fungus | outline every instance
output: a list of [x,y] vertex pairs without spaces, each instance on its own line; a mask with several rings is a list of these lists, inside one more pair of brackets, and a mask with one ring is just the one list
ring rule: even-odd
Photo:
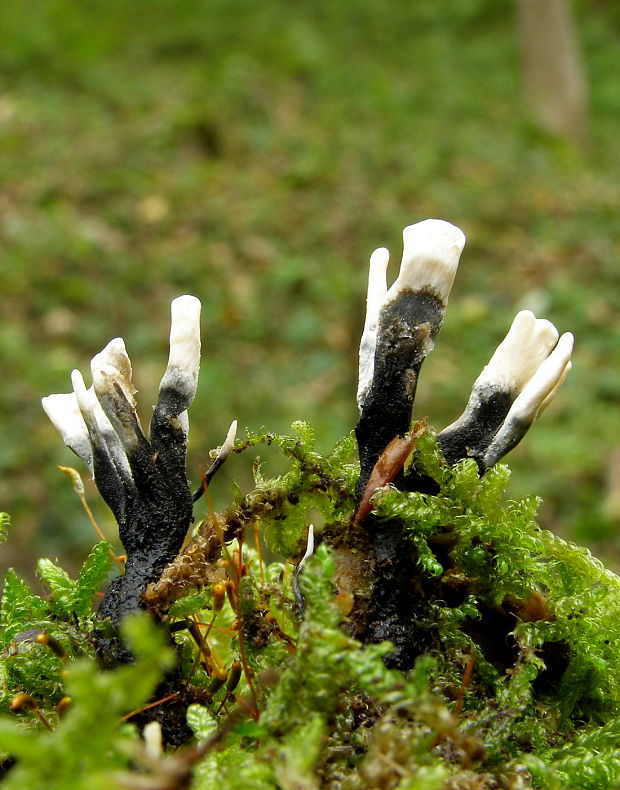
[[[99,615],[117,625],[124,614],[146,605],[144,594],[148,585],[159,581],[164,568],[178,556],[192,519],[192,507],[234,447],[237,425],[235,420],[202,480],[202,486],[192,494],[186,477],[185,462],[189,424],[187,411],[196,393],[200,358],[200,300],[186,295],[172,301],[169,360],[161,381],[147,439],[137,412],[130,360],[121,337],[112,340],[91,361],[93,385],[88,389],[79,370],[72,373],[73,393],[44,397],[43,407],[67,445],[85,461],[100,492],[118,521],[120,538],[127,554],[125,574],[113,581],[100,605]],[[396,664],[407,667],[423,647],[414,645],[418,629],[412,618],[417,605],[413,591],[403,594],[416,574],[416,553],[402,550],[402,523],[397,519],[380,520],[372,514],[374,490],[389,483],[402,490],[429,491],[436,483],[404,465],[420,432],[411,429],[412,410],[421,366],[439,333],[465,239],[462,230],[443,220],[429,219],[403,229],[404,250],[398,277],[388,289],[386,275],[390,252],[381,247],[371,255],[366,318],[360,346],[357,400],[361,416],[355,430],[360,460],[360,474],[356,486],[356,513],[352,522],[369,530],[376,571],[366,641],[391,640],[402,653]],[[560,335],[549,321],[538,319],[529,311],[522,311],[477,380],[463,414],[437,437],[448,465],[472,456],[483,473],[517,444],[554,394],[569,370],[573,335]],[[295,592],[303,615],[304,603],[298,579],[314,542],[310,527],[307,549],[294,577]]]
[[300,611],[302,617],[305,615],[305,600],[300,587],[300,577],[305,564],[314,552],[314,525],[310,523],[308,530],[306,550],[302,558],[296,568],[293,578],[293,589]]
[[[434,346],[434,340],[440,329],[465,238],[460,229],[446,221],[430,219],[407,227],[403,232],[404,250],[399,275],[388,291],[386,280],[389,251],[383,247],[375,250],[370,259],[366,318],[360,346],[357,400],[361,415],[356,430],[361,466],[357,492],[360,498],[375,464],[389,443],[409,430],[414,399],[421,365]],[[567,332],[561,337],[553,324],[525,310],[517,314],[508,333],[474,384],[468,404],[460,418],[441,432],[438,438],[447,461],[451,465],[464,458],[475,457],[482,472],[491,467],[519,442],[536,418],[547,406],[570,369],[573,336]]]
[[[195,396],[200,360],[200,301],[186,294],[173,300],[171,308],[170,350],[168,364],[160,383],[158,400],[151,419],[149,439],[144,433],[136,409],[131,363],[122,338],[111,340],[91,362],[93,386],[87,389],[80,371],[72,372],[73,393],[50,395],[42,400],[43,407],[65,442],[87,465],[103,498],[110,507],[119,525],[119,534],[127,555],[125,573],[112,582],[100,606],[99,613],[117,625],[123,615],[142,606],[142,594],[149,583],[157,580],[164,568],[178,553],[192,521],[192,496],[186,475],[185,462],[189,426],[187,411]],[[226,459],[234,443],[236,425],[234,421],[219,453],[208,471],[211,477]]]
[[366,319],[360,347],[358,399],[360,417],[356,430],[361,466],[358,494],[363,491],[373,467],[389,442],[397,436],[403,436],[409,429],[414,398],[421,365],[434,346],[434,340],[442,325],[445,310],[461,252],[465,243],[465,236],[459,228],[443,220],[429,219],[407,227],[403,231],[404,250],[398,277],[388,290],[386,276],[389,253],[383,248],[376,250],[371,257]]
[[520,441],[539,413],[545,409],[570,370],[573,335],[565,332],[558,340],[559,334],[552,322],[537,318],[530,311],[524,310],[517,314],[509,331],[475,382],[466,409],[458,419],[439,434],[438,439],[448,463],[453,464],[464,458],[474,457],[482,471],[490,468]]
[[[388,290],[385,277],[390,253],[382,247],[371,255],[365,326],[360,343],[358,401],[361,416],[355,430],[361,467],[356,489],[357,507],[354,524],[362,523],[370,535],[374,575],[367,621],[361,628],[365,642],[391,641],[395,651],[386,657],[387,665],[409,670],[414,659],[432,643],[432,628],[420,624],[433,621],[412,582],[418,575],[418,555],[403,537],[403,524],[401,518],[380,518],[372,514],[373,494],[378,485],[390,483],[397,489],[427,493],[436,491],[436,482],[417,472],[413,463],[407,471],[403,470],[417,384],[422,363],[433,348],[435,337],[439,333],[465,238],[461,230],[448,222],[430,219],[405,228],[403,257],[398,277]],[[539,413],[544,409],[569,371],[573,339],[569,332],[561,336],[551,322],[537,318],[528,310],[518,313],[509,332],[475,383],[463,416],[439,434],[438,440],[449,466],[472,456],[477,462],[482,474],[519,442]],[[389,466],[389,475],[381,473],[384,466]],[[396,454],[399,463],[389,461]]]

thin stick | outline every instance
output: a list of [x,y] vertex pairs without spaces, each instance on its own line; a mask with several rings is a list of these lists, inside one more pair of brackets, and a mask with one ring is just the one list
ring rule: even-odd
[[259,562],[261,585],[261,590],[260,590],[264,608],[268,608],[265,589],[266,585],[261,545],[260,544],[260,533],[256,521],[252,522],[252,530]]
[[[66,474],[71,479],[74,490],[78,495],[89,519],[100,540],[107,542],[106,537],[96,521],[85,497],[85,493],[83,483],[81,477],[77,471],[70,467],[58,466],[59,470]],[[124,573],[124,567],[117,556],[115,555],[110,545],[109,552],[113,560],[121,573]]]
[[471,652],[471,647],[470,649],[470,653],[463,675],[461,686],[454,710],[454,716],[459,717],[461,712],[466,691],[471,681],[473,671],[475,663],[475,657]]
[[177,691],[161,699],[143,706],[122,717],[121,721],[125,722],[137,715],[145,711],[163,704],[168,701],[180,695],[180,692]]

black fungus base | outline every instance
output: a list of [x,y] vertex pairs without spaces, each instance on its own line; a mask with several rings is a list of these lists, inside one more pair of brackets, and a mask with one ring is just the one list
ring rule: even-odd
[[[433,349],[434,339],[442,325],[445,305],[436,295],[428,291],[403,291],[382,313],[378,328],[372,383],[362,407],[360,419],[355,430],[359,453],[361,470],[356,490],[358,501],[362,497],[373,468],[390,441],[399,436],[404,436],[410,428],[413,406],[420,369],[425,357]],[[427,606],[416,585],[419,574],[415,550],[403,535],[402,523],[396,521],[380,522],[369,515],[364,523],[372,542],[375,581],[373,585],[363,641],[370,642],[391,641],[394,645],[394,652],[385,658],[387,666],[405,670],[411,668],[416,658],[429,650],[435,639]],[[417,483],[427,489],[432,481],[414,476],[407,479],[401,474],[392,483],[402,489],[415,489]]]
[[409,542],[403,539],[403,525],[400,521],[378,522],[371,515],[366,521],[366,527],[372,533],[375,577],[367,620],[367,629],[362,641],[369,643],[391,641],[395,650],[384,658],[387,667],[407,671],[421,654],[429,653],[437,643],[436,620],[429,608],[428,600],[419,587],[420,572],[415,549]]
[[119,524],[119,534],[127,556],[124,574],[111,583],[99,607],[98,616],[111,626],[112,636],[104,634],[111,629],[103,629],[98,636],[98,649],[104,664],[109,666],[131,660],[130,654],[123,644],[119,629],[122,618],[131,613],[144,608],[143,596],[148,585],[158,580],[164,569],[179,553],[193,518],[193,502],[185,471],[186,437],[176,415],[188,404],[174,389],[165,388],[161,393],[151,421],[150,443],[136,424],[136,445],[127,453],[132,475],[130,480],[119,482],[113,497],[109,492],[113,465],[95,465],[95,481],[113,510]]

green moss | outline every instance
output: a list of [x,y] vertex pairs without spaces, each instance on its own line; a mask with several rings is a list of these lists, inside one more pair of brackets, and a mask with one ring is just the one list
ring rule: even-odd
[[350,516],[353,505],[353,492],[359,469],[355,460],[355,447],[352,435],[341,440],[329,456],[321,456],[315,449],[314,431],[307,423],[297,421],[291,425],[297,436],[292,437],[263,432],[255,433],[248,431],[247,446],[274,444],[281,448],[285,456],[290,460],[291,468],[286,474],[275,479],[265,480],[260,473],[260,466],[255,467],[256,490],[246,498],[250,504],[255,499],[267,499],[273,502],[271,516],[264,511],[261,515],[261,533],[269,549],[275,553],[289,558],[299,550],[305,536],[310,511],[318,511],[325,521],[344,523]]
[[11,520],[9,514],[4,512],[0,512],[0,543],[4,542],[7,538],[7,534],[11,524]]
[[[226,548],[220,575],[228,577],[237,594],[216,611],[212,587],[198,587],[170,606],[165,623],[174,633],[178,668],[166,683],[185,695],[188,723],[201,746],[198,751],[157,756],[143,771],[164,772],[183,754],[195,790],[246,788],[335,788],[382,787],[423,790],[477,787],[613,788],[620,779],[620,690],[620,580],[583,549],[542,530],[536,520],[537,498],[510,501],[504,497],[510,471],[501,464],[480,478],[472,461],[446,467],[431,431],[420,439],[413,460],[416,470],[436,480],[437,494],[405,493],[387,485],[373,496],[374,518],[402,525],[403,551],[413,551],[418,560],[415,586],[434,640],[409,672],[385,668],[390,644],[363,644],[353,636],[364,614],[364,597],[343,587],[343,563],[348,551],[368,574],[366,528],[352,525],[353,490],[357,473],[349,437],[327,456],[317,452],[310,427],[297,423],[294,436],[251,434],[246,447],[270,443],[281,448],[290,470],[270,481],[257,476],[256,488],[244,496],[237,494],[236,512],[254,513],[253,523],[273,554],[246,544]],[[12,570],[7,574],[2,604],[3,652],[0,661],[4,719],[0,726],[0,748],[19,759],[25,751],[25,731],[34,744],[28,758],[10,770],[6,786],[87,787],[76,775],[76,754],[80,754],[92,787],[113,787],[120,770],[130,786],[141,757],[135,728],[120,719],[147,701],[169,665],[172,650],[142,621],[129,630],[137,663],[109,672],[97,671],[91,644],[93,596],[110,569],[108,544],[97,544],[75,581],[49,560],[40,561],[37,572],[48,588],[47,598],[38,597]],[[319,511],[323,521],[315,550],[298,578],[306,612],[302,620],[292,584],[293,572],[305,545],[310,511]],[[30,693],[55,732],[45,732],[32,710],[9,711],[15,694]],[[67,656],[61,657],[33,638],[40,630],[58,640]],[[199,653],[187,627],[199,623],[210,654]],[[67,694],[75,699],[65,718],[59,719],[58,703]],[[236,660],[244,666],[236,689],[227,689]],[[228,679],[218,686],[214,678],[228,667]],[[59,770],[48,771],[51,754]]]
[[136,663],[110,672],[102,672],[93,658],[83,658],[72,663],[63,678],[64,692],[73,700],[63,718],[47,714],[54,732],[43,730],[36,732],[21,725],[28,713],[19,714],[20,721],[0,720],[0,752],[17,757],[17,763],[3,782],[7,789],[45,787],[51,790],[84,790],[92,788],[118,787],[112,772],[128,766],[132,757],[137,754],[137,738],[134,728],[123,726],[121,718],[148,700],[164,671],[171,666],[171,651],[164,646],[161,636],[145,617],[138,617],[125,624],[125,635],[136,657]]

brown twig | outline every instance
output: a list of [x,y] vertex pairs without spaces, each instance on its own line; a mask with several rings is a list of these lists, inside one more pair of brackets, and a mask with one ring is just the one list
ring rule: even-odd
[[427,430],[427,422],[425,418],[416,423],[411,432],[402,437],[398,436],[392,439],[381,454],[373,468],[363,492],[360,503],[354,516],[353,523],[357,526],[368,516],[372,509],[372,497],[379,488],[392,482],[401,471],[407,458],[413,450],[418,440]]
[[466,691],[470,684],[475,663],[475,657],[471,651],[471,647],[470,646],[468,660],[463,675],[461,685],[454,710],[454,716],[459,717],[461,712]]
[[121,721],[125,722],[137,715],[145,711],[161,705],[176,697],[180,695],[179,690],[165,697],[153,702],[143,706],[129,713],[122,717]]

